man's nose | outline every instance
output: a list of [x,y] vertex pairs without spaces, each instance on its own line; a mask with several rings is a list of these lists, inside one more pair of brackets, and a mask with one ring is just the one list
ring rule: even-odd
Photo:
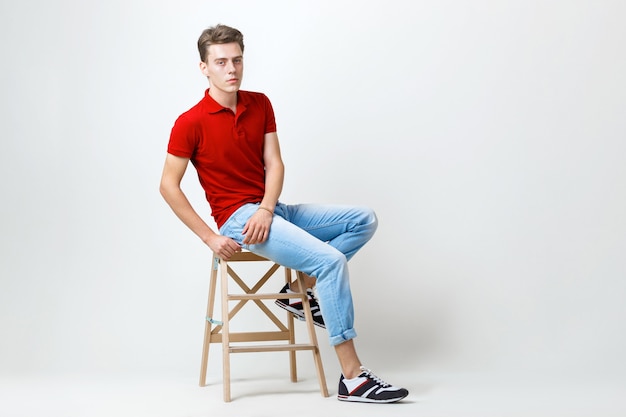
[[235,72],[235,66],[233,62],[228,60],[226,68],[228,73],[232,73]]

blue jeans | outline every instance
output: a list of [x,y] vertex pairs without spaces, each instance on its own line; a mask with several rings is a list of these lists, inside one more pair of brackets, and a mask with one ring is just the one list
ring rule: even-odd
[[356,333],[353,327],[354,314],[347,262],[373,235],[377,227],[377,219],[375,214],[370,208],[347,206],[306,204],[290,205],[277,203],[268,238],[263,244],[244,245],[242,231],[247,221],[258,209],[258,204],[245,204],[232,214],[220,229],[220,233],[233,239],[248,250],[289,268],[303,272],[308,275],[316,278],[316,288],[324,320],[329,334],[330,344],[334,346],[356,337]]

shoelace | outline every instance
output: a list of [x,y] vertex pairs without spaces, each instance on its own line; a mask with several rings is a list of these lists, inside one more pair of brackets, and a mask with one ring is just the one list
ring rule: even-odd
[[311,289],[307,289],[307,294],[308,294],[312,312],[314,316],[322,316],[318,301],[313,290]]
[[374,374],[370,369],[366,368],[362,365],[360,368],[362,372],[364,372],[367,376],[375,381],[379,384],[384,388],[391,386],[392,385],[388,383],[383,380]]
[[322,316],[322,314],[319,306],[319,302],[318,302],[314,292],[310,287],[308,290],[307,288],[307,293],[312,314],[317,317]]

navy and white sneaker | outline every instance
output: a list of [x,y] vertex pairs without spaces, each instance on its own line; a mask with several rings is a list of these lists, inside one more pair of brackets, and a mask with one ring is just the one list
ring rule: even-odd
[[[290,312],[298,319],[304,321],[305,317],[301,298],[287,298],[283,299],[276,299],[275,304]],[[314,324],[322,328],[326,328],[320,308],[316,297],[314,293],[311,289],[307,289],[308,300],[313,317]],[[288,283],[281,289],[280,293],[286,293],[284,294],[295,293],[289,287]]]
[[351,379],[345,379],[342,374],[340,378],[338,392],[338,399],[342,401],[378,403],[390,403],[400,401],[408,395],[408,390],[403,388],[392,386],[373,374],[371,370],[361,366],[361,373],[358,377]]

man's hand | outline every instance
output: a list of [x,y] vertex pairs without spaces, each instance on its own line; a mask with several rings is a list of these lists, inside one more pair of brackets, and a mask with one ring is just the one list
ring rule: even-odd
[[268,237],[273,217],[272,213],[264,209],[259,209],[256,213],[252,215],[243,228],[242,234],[245,236],[243,242],[245,244],[259,244],[265,242]]
[[215,234],[211,239],[206,242],[207,244],[219,258],[227,260],[237,252],[242,251],[241,246],[237,242],[230,238],[225,236]]

